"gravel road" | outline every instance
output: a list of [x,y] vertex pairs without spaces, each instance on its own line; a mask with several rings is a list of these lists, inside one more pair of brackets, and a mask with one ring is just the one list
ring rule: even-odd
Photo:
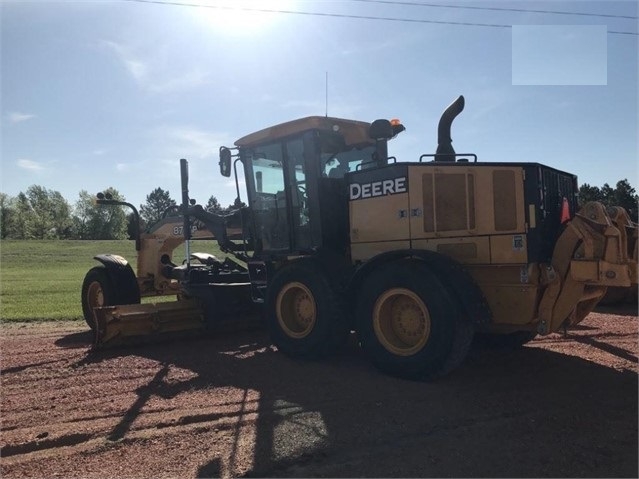
[[636,306],[594,312],[575,330],[539,338],[517,352],[474,348],[465,364],[451,375],[433,383],[410,382],[386,376],[372,368],[353,342],[342,354],[321,362],[294,361],[276,352],[263,331],[235,333],[90,353],[90,335],[79,322],[2,324],[1,341],[1,406],[0,471],[2,478],[39,477],[92,478],[293,477],[638,477],[638,319]]

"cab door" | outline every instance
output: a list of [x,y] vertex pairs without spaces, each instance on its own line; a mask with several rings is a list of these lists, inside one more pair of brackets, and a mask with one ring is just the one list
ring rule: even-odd
[[286,171],[285,178],[287,187],[291,236],[292,251],[301,252],[309,250],[315,245],[311,227],[314,222],[311,205],[311,200],[315,198],[316,190],[312,173],[312,153],[308,152],[308,143],[304,137],[298,137],[284,142]]
[[289,252],[291,246],[285,175],[285,165],[282,144],[278,142],[253,148],[243,153],[246,175],[248,196],[251,210],[253,215],[254,231],[256,242],[256,253],[265,252]]

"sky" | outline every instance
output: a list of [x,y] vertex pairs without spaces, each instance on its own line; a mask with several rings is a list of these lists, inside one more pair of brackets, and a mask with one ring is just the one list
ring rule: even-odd
[[[462,93],[467,104],[451,128],[455,151],[478,154],[478,161],[537,162],[578,175],[579,183],[600,186],[626,178],[638,188],[638,10],[637,1],[434,1],[427,1],[314,0],[210,1],[197,0],[117,1],[4,1],[0,2],[1,40],[1,192],[14,196],[34,184],[58,191],[73,205],[82,189],[94,193],[113,187],[138,207],[157,186],[169,191],[173,198],[180,201],[179,158],[189,159],[191,197],[204,204],[214,194],[224,207],[235,200],[235,181],[219,175],[218,150],[247,134],[278,123],[315,114],[367,121],[399,118],[406,128],[388,147],[398,161],[417,161],[422,153],[434,153],[437,146],[437,124],[443,109]],[[590,13],[586,15],[539,13],[532,10]]]

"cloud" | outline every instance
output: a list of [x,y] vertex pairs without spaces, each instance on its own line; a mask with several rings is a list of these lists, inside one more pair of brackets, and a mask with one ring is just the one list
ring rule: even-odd
[[163,128],[159,129],[158,134],[164,138],[179,154],[178,156],[190,158],[206,158],[217,155],[220,146],[227,144],[231,144],[232,142],[227,134],[218,133],[205,131],[194,127],[176,127],[172,128]]
[[140,61],[136,60],[124,60],[124,63],[128,71],[133,77],[137,82],[142,83],[146,80],[147,76],[148,68],[146,64]]
[[18,123],[26,121],[36,117],[36,115],[31,114],[27,114],[19,112],[9,112],[7,116],[10,123]]
[[28,170],[33,171],[41,171],[45,169],[45,168],[41,163],[28,159],[18,159],[17,163],[18,167]]
[[125,172],[129,170],[130,170],[130,165],[126,163],[117,163],[115,167],[115,169],[119,172]]
[[[229,179],[224,183],[224,187],[229,188],[236,189],[236,185],[235,178],[233,177]],[[240,191],[242,194],[246,184],[244,176],[239,175],[238,173],[238,184],[240,188]]]
[[118,59],[123,65],[127,71],[133,78],[136,82],[141,83],[146,80],[148,73],[148,68],[146,64],[132,54],[129,48],[121,44],[111,41],[103,41],[102,43],[113,51],[116,55]]
[[188,69],[183,73],[175,75],[176,68],[163,68],[162,62],[149,60],[144,61],[139,54],[134,54],[131,47],[112,41],[103,41],[102,43],[114,52],[116,56],[128,73],[139,86],[151,93],[165,93],[193,88],[205,84],[209,79],[209,74],[203,70],[198,66]]
[[152,93],[165,93],[173,91],[193,88],[204,84],[207,82],[208,74],[202,71],[198,68],[196,68],[180,76],[170,78],[160,83],[150,83],[147,87]]

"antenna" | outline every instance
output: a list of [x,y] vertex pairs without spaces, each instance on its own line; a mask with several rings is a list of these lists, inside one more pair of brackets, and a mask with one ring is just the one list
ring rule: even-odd
[[328,71],[326,71],[325,78],[325,116],[328,117]]

